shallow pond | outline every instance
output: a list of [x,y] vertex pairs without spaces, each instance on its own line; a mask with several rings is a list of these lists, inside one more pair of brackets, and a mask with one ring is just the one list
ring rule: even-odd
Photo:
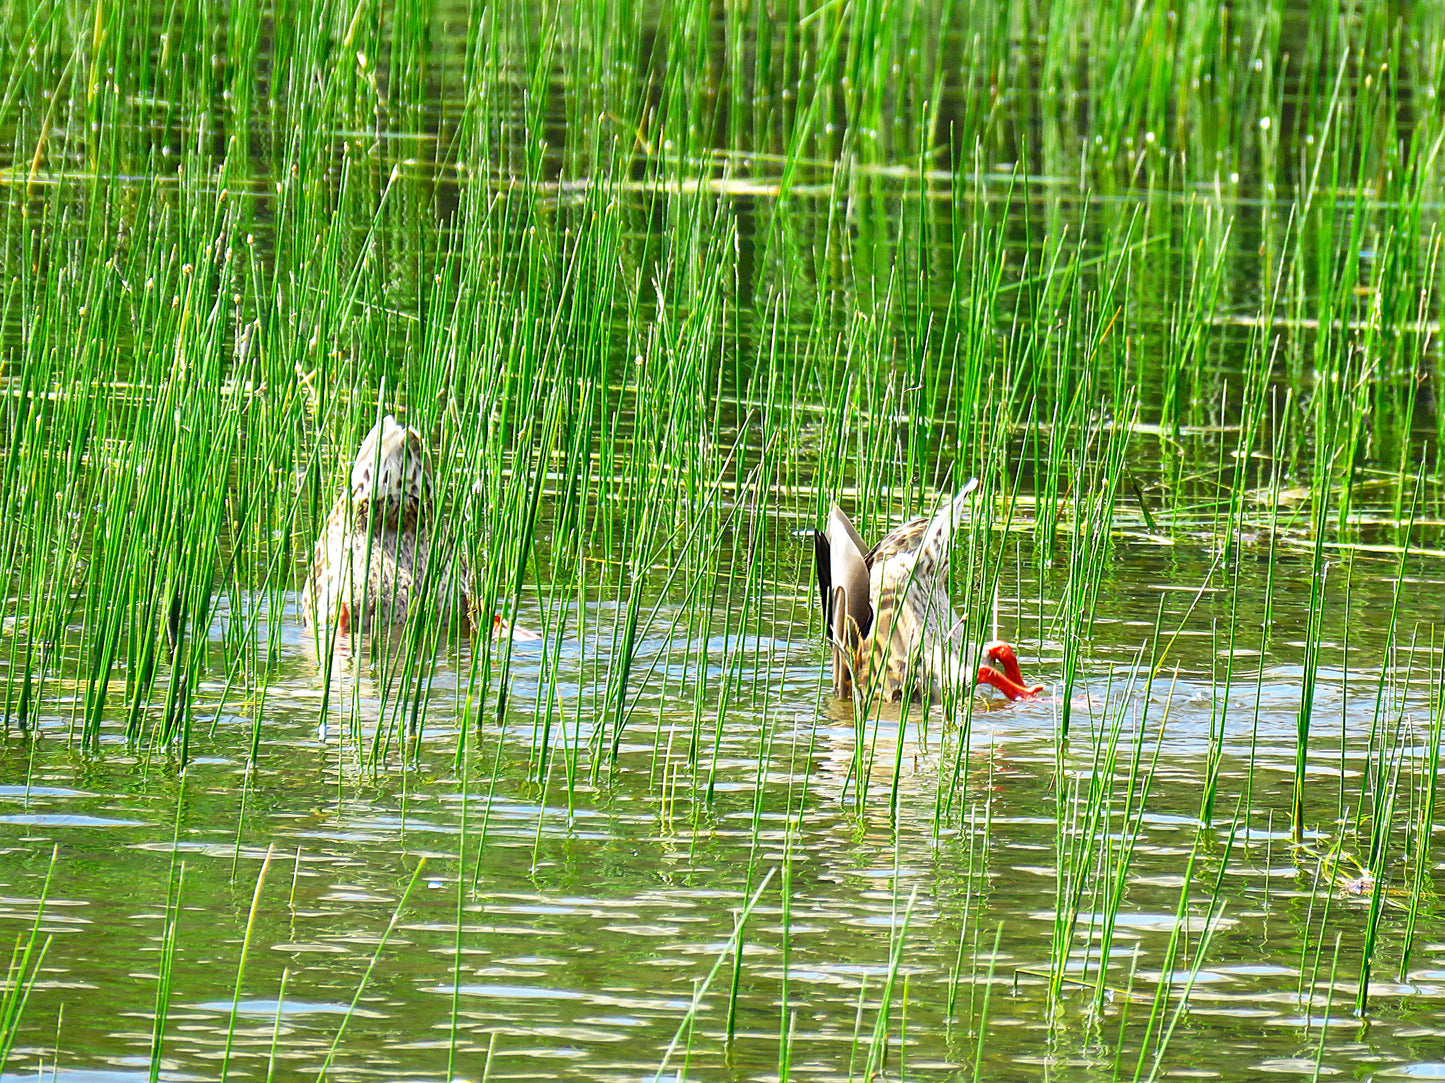
[[[1353,1014],[1372,895],[1367,873],[1331,852],[1376,772],[1416,776],[1400,793],[1416,793],[1433,687],[1398,660],[1382,693],[1376,625],[1391,603],[1390,568],[1356,560],[1348,655],[1342,628],[1327,632],[1306,788],[1308,839],[1296,845],[1289,827],[1301,671],[1287,642],[1305,619],[1294,590],[1300,570],[1280,561],[1271,657],[1240,648],[1226,696],[1217,623],[1228,615],[1228,591],[1196,595],[1210,563],[1137,543],[1122,546],[1067,739],[1059,739],[1059,697],[971,713],[966,727],[884,721],[863,731],[869,763],[859,772],[851,707],[829,701],[807,585],[779,593],[773,617],[733,649],[715,636],[708,658],[718,672],[736,656],[740,680],[715,737],[713,705],[699,722],[686,689],[644,691],[611,759],[594,755],[599,710],[587,701],[586,659],[607,643],[561,643],[546,778],[537,779],[543,646],[517,644],[506,728],[488,715],[468,743],[456,709],[457,657],[436,668],[420,740],[369,773],[354,747],[376,736],[376,682],[342,678],[346,695],[319,727],[320,681],[295,623],[287,622],[281,671],[261,702],[227,707],[185,773],[129,752],[118,734],[93,757],[67,750],[63,713],[4,749],[4,920],[21,932],[48,893],[40,928],[51,941],[26,1012],[13,1078],[47,1077],[61,1049],[59,1079],[145,1079],[160,967],[171,974],[162,1076],[171,1079],[314,1075],[328,1059],[337,1078],[537,1078],[650,1078],[686,1070],[700,1078],[753,1078],[777,1072],[781,1034],[797,1076],[947,1078],[1108,1078],[1150,1063],[1165,1034],[1161,1064],[1227,1080],[1324,1071],[1429,1078],[1445,1045],[1445,927],[1424,901],[1403,960],[1412,887],[1391,859],[1366,1020]],[[1172,657],[1147,694],[1131,662],[1153,636],[1161,600],[1166,631],[1183,630]],[[1056,692],[1062,680],[1057,644],[1031,638],[1024,620],[1017,638],[1033,672]],[[1203,783],[1218,776],[1214,824],[1199,826]],[[644,636],[639,661],[670,657],[666,633]],[[1176,991],[1148,1031],[1153,999],[1167,980]],[[1251,570],[1237,589],[1263,592],[1262,570]],[[246,770],[255,725],[263,731],[254,771]],[[1048,987],[1061,951],[1065,960],[1057,1000]],[[1099,983],[1098,948],[1107,929],[1109,963]],[[1413,833],[1417,807],[1393,812]]]
[[[0,545],[5,583],[0,641],[0,930],[13,953],[0,1007],[0,1083],[227,1079],[848,1079],[1445,1078],[1445,924],[1439,783],[1445,535],[1439,330],[1445,25],[1432,5],[971,3],[672,4],[156,4],[13,4],[0,20]],[[971,473],[986,480],[971,539],[972,639],[1009,638],[1046,692],[1037,702],[885,710],[866,720],[830,695],[808,536],[836,498],[865,532],[929,509]],[[427,435],[462,545],[538,642],[384,640],[324,685],[298,612],[304,566],[358,441],[384,410]]]

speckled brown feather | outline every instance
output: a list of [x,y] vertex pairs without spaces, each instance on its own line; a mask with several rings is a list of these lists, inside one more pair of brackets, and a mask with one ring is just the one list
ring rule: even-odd
[[461,605],[473,627],[476,623],[469,570],[461,552],[453,554],[447,533],[432,522],[432,476],[420,435],[414,429],[402,428],[389,414],[367,435],[352,465],[350,489],[338,496],[316,545],[315,556],[303,594],[303,618],[321,641],[330,641],[333,632],[368,632],[379,626],[401,626],[425,591],[440,613]]
[[[835,641],[835,691],[847,695],[855,682],[863,694],[894,702],[914,693],[936,695],[956,678],[959,622],[947,593],[948,564],[954,530],[977,483],[971,480],[935,517],[910,519],[885,535],[864,557],[872,615],[871,626],[860,636],[855,625],[836,630],[832,637]],[[846,523],[847,517],[835,512]]]
[[870,567],[877,561],[885,561],[893,557],[914,552],[917,548],[930,521],[927,517],[917,517],[906,521],[891,531],[876,543],[867,555],[867,562]]

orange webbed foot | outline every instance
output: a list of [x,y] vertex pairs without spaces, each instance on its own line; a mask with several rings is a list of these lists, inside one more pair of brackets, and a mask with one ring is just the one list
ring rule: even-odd
[[1002,641],[993,641],[985,645],[985,655],[989,664],[981,665],[976,679],[978,684],[993,687],[1011,701],[1029,701],[1037,698],[1044,690],[1041,684],[1030,685],[1026,684],[1015,650],[1009,643]]

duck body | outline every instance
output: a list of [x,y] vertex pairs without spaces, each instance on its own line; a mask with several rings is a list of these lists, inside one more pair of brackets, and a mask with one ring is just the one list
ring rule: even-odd
[[336,633],[362,633],[404,625],[413,609],[423,601],[442,616],[461,609],[471,627],[476,625],[469,569],[463,556],[433,518],[433,477],[420,433],[401,426],[388,414],[368,433],[352,465],[349,487],[336,499],[317,543],[302,598],[303,619],[321,643]]
[[912,519],[896,527],[869,550],[846,514],[834,504],[825,531],[814,531],[817,578],[832,652],[834,694],[844,698],[858,693],[895,702],[910,694],[935,700],[951,689],[970,690],[975,682],[991,686],[1010,699],[1032,698],[1042,687],[1025,685],[1013,647],[999,641],[985,645],[986,663],[975,674],[964,669],[963,621],[954,613],[947,587],[949,559],[955,532],[979,483],[973,478],[936,515]]

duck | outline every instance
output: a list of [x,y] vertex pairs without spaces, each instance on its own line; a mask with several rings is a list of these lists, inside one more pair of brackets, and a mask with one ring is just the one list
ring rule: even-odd
[[446,530],[433,521],[435,483],[430,460],[421,434],[387,414],[371,428],[353,460],[348,486],[338,495],[318,539],[302,598],[303,621],[319,642],[329,642],[333,633],[350,634],[403,626],[416,606],[429,602],[429,611],[443,617],[460,611],[468,630],[477,630],[479,613],[471,573],[464,553],[454,545]]
[[1036,699],[1044,687],[1025,681],[1015,648],[1002,639],[984,644],[984,662],[969,681],[958,665],[964,651],[963,622],[954,612],[947,588],[948,563],[955,531],[980,483],[972,478],[935,515],[910,519],[896,527],[869,549],[846,513],[833,503],[825,530],[813,532],[817,580],[833,667],[833,693],[847,699],[856,692],[894,703],[913,693],[936,701],[948,690],[969,691],[975,685],[987,687],[1011,701]]

